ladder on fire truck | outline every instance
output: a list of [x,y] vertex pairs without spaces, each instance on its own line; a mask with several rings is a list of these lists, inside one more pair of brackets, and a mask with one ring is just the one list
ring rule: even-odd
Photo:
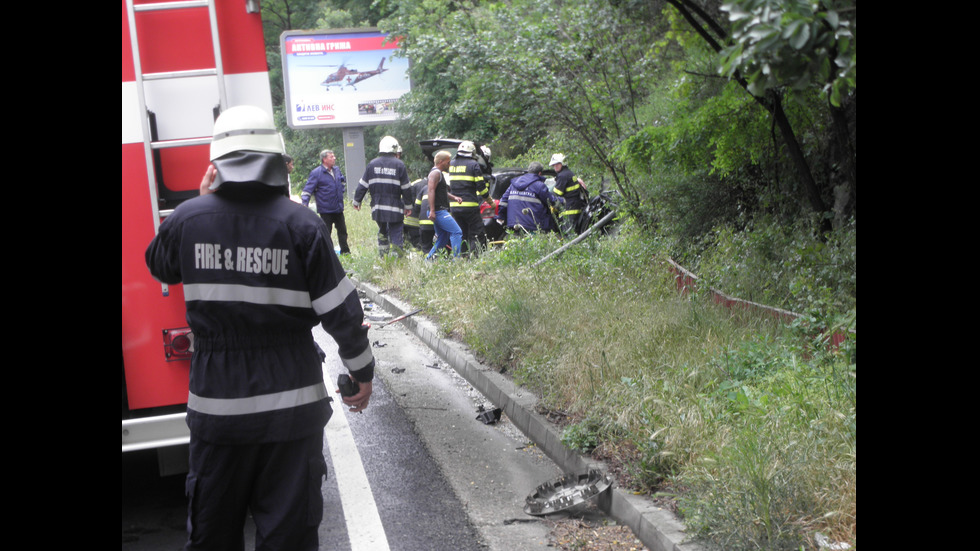
[[[191,78],[206,76],[216,76],[220,112],[227,108],[227,99],[216,13],[215,0],[190,0],[135,4],[133,0],[126,0],[138,101],[141,123],[154,226],[154,235],[158,232],[160,220],[171,213],[173,209],[161,210],[159,205],[158,184],[153,152],[160,149],[210,144],[211,136],[154,141],[152,138],[150,123],[150,115],[146,102],[145,82],[155,80]],[[136,22],[136,12],[157,12],[165,10],[182,10],[185,9],[208,9],[215,64],[214,68],[152,73],[143,74]]]
[[[156,80],[193,78],[211,76],[216,77],[220,112],[228,106],[216,12],[215,0],[188,0],[135,4],[135,0],[126,0],[127,12],[142,134],[143,139],[153,223],[154,235],[158,233],[161,219],[172,213],[173,209],[160,210],[158,179],[154,152],[161,149],[210,144],[211,136],[165,140],[154,140],[146,100],[145,82]],[[136,21],[136,12],[159,12],[165,10],[186,10],[188,9],[207,9],[209,17],[215,64],[213,68],[151,73],[143,73]],[[163,295],[169,295],[169,286],[161,283]]]

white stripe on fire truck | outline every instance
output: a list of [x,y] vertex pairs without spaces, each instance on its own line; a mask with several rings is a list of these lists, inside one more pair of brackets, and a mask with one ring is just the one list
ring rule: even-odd
[[231,416],[265,412],[286,409],[312,403],[326,398],[327,392],[324,384],[321,382],[307,387],[258,396],[232,399],[207,398],[198,396],[193,393],[189,393],[187,407],[198,412],[211,415]]
[[[218,102],[215,76],[181,78],[179,87],[173,79],[147,81],[144,88],[146,95],[147,108],[157,114],[159,140],[210,137],[213,130],[213,117],[210,109]],[[271,96],[267,72],[226,74],[225,79],[229,106],[245,104],[259,106],[272,113]],[[133,81],[122,81],[122,144],[143,142],[137,83]]]

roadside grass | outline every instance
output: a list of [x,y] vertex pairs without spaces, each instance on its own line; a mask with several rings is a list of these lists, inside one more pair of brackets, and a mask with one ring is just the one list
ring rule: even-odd
[[797,549],[814,546],[815,532],[856,546],[856,339],[831,351],[802,325],[786,326],[764,316],[720,308],[698,293],[684,297],[677,292],[659,246],[627,222],[615,237],[591,238],[534,268],[533,263],[563,244],[557,237],[539,235],[509,240],[504,247],[471,260],[424,262],[419,251],[396,258],[378,258],[375,227],[367,211],[347,211],[353,254],[343,262],[355,275],[420,308],[450,337],[464,341],[482,361],[505,372],[541,397],[542,407],[566,417],[563,441],[573,448],[617,461],[630,489],[672,497],[691,530],[723,549]]

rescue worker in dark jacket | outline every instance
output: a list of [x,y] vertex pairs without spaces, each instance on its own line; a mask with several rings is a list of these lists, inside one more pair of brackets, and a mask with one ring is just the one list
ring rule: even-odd
[[415,248],[422,249],[420,241],[420,205],[418,199],[419,191],[428,184],[424,178],[412,182],[412,193],[415,199],[412,205],[411,213],[405,217],[405,234],[410,244]]
[[413,207],[413,214],[418,218],[419,224],[419,248],[427,253],[431,248],[435,237],[435,229],[434,222],[428,218],[427,214],[429,206],[428,195],[428,183],[426,179],[420,179],[421,184],[418,189],[414,206]]
[[414,199],[406,165],[399,159],[402,149],[397,140],[390,136],[385,136],[379,142],[379,155],[368,164],[355,192],[352,205],[358,211],[365,194],[370,192],[372,218],[379,226],[379,252],[382,257],[389,253],[391,244],[395,246],[397,251],[401,251],[404,244],[404,217],[410,215]]
[[549,232],[558,230],[552,224],[551,208],[562,200],[549,190],[542,175],[544,165],[535,161],[529,165],[526,173],[513,179],[501,198],[499,204],[496,219],[512,230],[531,233],[537,231]]
[[186,550],[240,548],[248,509],[256,524],[257,549],[317,550],[318,526],[323,507],[320,488],[327,467],[322,453],[324,428],[332,413],[320,355],[310,329],[319,323],[337,343],[340,359],[361,391],[342,400],[353,411],[364,411],[371,396],[375,364],[357,292],[345,275],[322,220],[316,214],[289,199],[282,143],[269,113],[255,106],[236,106],[228,109],[215,120],[211,160],[200,186],[202,196],[183,202],[163,221],[144,255],[150,272],[159,282],[182,285],[187,321],[194,334],[194,351],[191,359],[186,420],[190,430],[189,469],[186,486],[189,501]]
[[577,179],[574,174],[565,164],[565,156],[557,152],[552,157],[549,164],[557,173],[553,190],[555,194],[564,199],[565,209],[560,213],[562,233],[567,235],[579,233],[580,222],[586,207],[585,184],[581,179]]
[[479,162],[474,158],[475,144],[470,141],[463,141],[458,145],[456,157],[451,161],[447,177],[450,182],[450,193],[462,198],[462,204],[452,203],[450,212],[463,233],[463,242],[467,244],[469,254],[476,256],[483,249],[487,248],[487,238],[479,205],[485,201],[492,205],[488,186]]
[[344,199],[346,192],[346,180],[339,168],[335,166],[336,158],[334,152],[327,149],[320,152],[321,164],[310,173],[306,184],[301,195],[301,201],[303,205],[308,205],[312,196],[315,201],[317,212],[327,225],[329,236],[335,225],[337,230],[337,239],[341,254],[350,254],[347,231],[344,213]]

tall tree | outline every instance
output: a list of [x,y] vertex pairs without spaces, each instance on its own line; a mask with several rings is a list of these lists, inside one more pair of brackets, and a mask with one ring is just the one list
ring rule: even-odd
[[[734,25],[733,33],[722,21],[717,11],[713,13],[694,0],[664,0],[678,11],[694,30],[720,56],[722,73],[739,83],[770,114],[784,141],[787,151],[813,210],[822,214],[828,210],[822,191],[816,180],[783,105],[783,86],[806,87],[822,79],[818,84],[826,88],[835,122],[839,124],[845,121],[840,110],[845,98],[856,86],[856,52],[850,23],[841,19],[837,11],[827,8],[823,3],[798,0],[736,0],[714,7],[730,14],[729,18]],[[846,129],[838,132],[842,154],[846,160],[846,173],[852,190],[856,187],[853,144],[847,137],[849,133]],[[839,71],[830,69],[831,65],[839,67]]]
[[[553,140],[558,133],[576,141],[610,174],[625,197],[635,202],[638,198],[621,163],[611,155],[617,144],[638,129],[636,110],[643,100],[647,80],[642,76],[654,30],[606,0],[522,0],[476,5],[457,10],[459,3],[423,0],[416,11],[403,10],[381,24],[390,26],[394,33],[407,35],[401,48],[413,62],[414,89],[408,100],[413,117],[434,130],[475,134],[483,132],[496,139],[525,144],[544,137]],[[648,10],[646,3],[634,3],[632,8]]]

